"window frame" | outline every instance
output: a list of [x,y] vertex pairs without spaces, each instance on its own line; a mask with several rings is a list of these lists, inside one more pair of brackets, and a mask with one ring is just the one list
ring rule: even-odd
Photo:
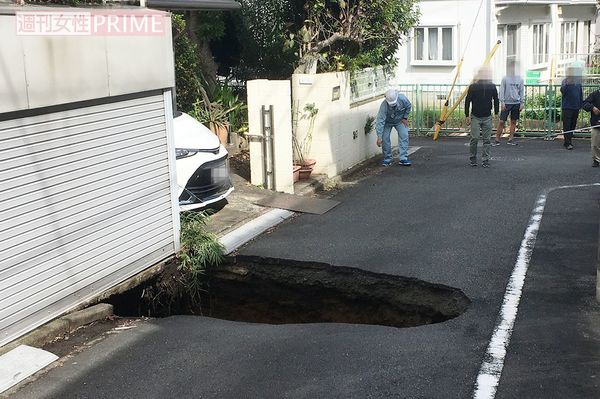
[[[574,56],[570,58],[575,57],[578,53],[579,29],[579,24],[577,20],[562,20],[560,23],[560,50],[561,60],[564,56]],[[567,44],[566,41],[566,27],[574,28],[574,41],[570,43],[572,48],[566,49]],[[570,29],[569,33],[573,33]],[[568,57],[564,58],[567,59],[571,59]]]
[[[532,53],[533,57],[532,62],[532,67],[535,68],[543,67],[548,65],[550,60],[550,37],[551,23],[547,21],[540,21],[538,22],[532,22],[530,26],[531,32],[531,42],[533,46]],[[538,28],[538,37],[540,34],[540,27],[543,27],[542,46],[544,52],[540,53],[537,52],[540,43],[539,38],[536,41],[535,33],[535,29],[536,25]]]
[[583,36],[582,40],[584,45],[583,54],[592,54],[594,45],[594,33],[592,30],[592,20],[587,20],[583,22]]
[[[457,32],[456,25],[424,25],[422,26],[413,27],[412,36],[410,42],[410,65],[415,66],[457,66],[457,42],[456,38]],[[443,29],[447,29],[451,29],[452,35],[452,60],[443,60]],[[428,58],[429,50],[429,29],[433,29],[437,27],[438,40],[437,53],[438,59],[433,60],[425,59]],[[416,59],[416,44],[417,30],[422,28],[423,32],[423,59],[421,60]]]

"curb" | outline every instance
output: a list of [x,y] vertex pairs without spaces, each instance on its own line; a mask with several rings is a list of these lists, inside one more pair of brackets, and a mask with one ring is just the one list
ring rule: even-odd
[[276,208],[256,218],[251,220],[240,227],[226,234],[219,238],[219,242],[225,247],[224,254],[227,255],[233,252],[254,238],[271,228],[274,227],[294,215],[294,212],[282,209]]
[[84,325],[103,319],[105,319],[113,315],[113,306],[109,304],[101,303],[82,310],[73,312],[58,318],[37,328],[28,334],[4,346],[0,347],[0,354],[4,354],[21,345],[40,347],[50,342],[59,336],[70,332]]

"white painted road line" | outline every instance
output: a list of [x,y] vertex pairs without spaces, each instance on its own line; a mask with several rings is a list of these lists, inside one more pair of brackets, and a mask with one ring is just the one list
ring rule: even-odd
[[517,314],[524,283],[536,240],[546,203],[547,197],[552,191],[563,189],[583,188],[587,187],[600,186],[600,183],[579,185],[561,186],[546,190],[539,195],[528,223],[511,277],[507,285],[503,302],[496,325],[477,378],[473,395],[473,399],[491,399],[495,397],[502,372],[507,351]]
[[1,356],[0,357],[0,394],[57,360],[58,356],[43,350],[25,345],[21,345]]

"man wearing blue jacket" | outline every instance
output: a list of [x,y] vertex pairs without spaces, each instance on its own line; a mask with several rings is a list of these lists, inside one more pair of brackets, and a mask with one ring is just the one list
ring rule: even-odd
[[564,147],[569,150],[573,150],[572,140],[573,134],[572,130],[576,129],[578,116],[583,103],[583,93],[579,69],[572,66],[567,68],[567,76],[562,82],[560,92],[561,90],[562,98],[561,103],[563,127]]
[[391,89],[385,93],[385,99],[381,105],[377,116],[376,123],[377,145],[381,147],[384,156],[383,165],[385,167],[389,166],[392,162],[391,130],[395,128],[399,137],[399,164],[403,166],[410,166],[411,163],[408,159],[409,135],[408,128],[408,119],[411,109],[411,104],[407,97],[401,94],[397,90]]

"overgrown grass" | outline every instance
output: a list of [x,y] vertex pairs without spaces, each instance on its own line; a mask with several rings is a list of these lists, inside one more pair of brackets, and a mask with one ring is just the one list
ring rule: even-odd
[[159,277],[158,281],[144,291],[143,296],[149,306],[151,315],[158,316],[187,313],[203,313],[202,298],[206,296],[208,285],[206,274],[206,267],[219,265],[223,260],[224,248],[215,235],[207,231],[207,223],[209,219],[209,214],[205,212],[182,212],[180,216],[181,226],[181,247],[176,268],[169,270]]

